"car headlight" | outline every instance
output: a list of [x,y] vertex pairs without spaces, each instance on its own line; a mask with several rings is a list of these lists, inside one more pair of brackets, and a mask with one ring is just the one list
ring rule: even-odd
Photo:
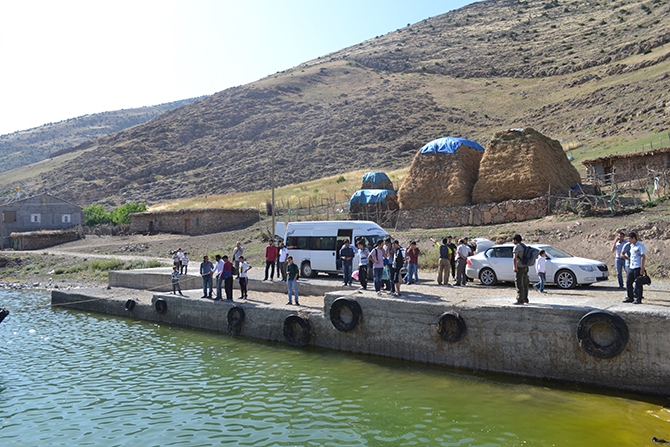
[[598,269],[594,266],[579,266],[580,268],[581,269],[588,272],[593,272],[597,270]]

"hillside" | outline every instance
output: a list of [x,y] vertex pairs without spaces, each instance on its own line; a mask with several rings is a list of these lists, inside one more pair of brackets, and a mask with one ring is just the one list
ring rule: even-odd
[[0,166],[0,172],[4,172],[49,158],[64,154],[80,144],[142,123],[154,118],[162,113],[194,102],[201,98],[192,98],[158,105],[91,114],[81,116],[54,123],[50,123],[37,127],[8,134],[0,135],[0,157],[4,161]]
[[663,19],[670,11],[670,1],[594,3],[547,0],[511,1],[489,0],[425,20],[240,87],[228,89],[197,102],[165,113],[150,121],[78,146],[77,151],[18,170],[0,175],[0,191],[19,186],[31,193],[47,191],[81,204],[117,204],[132,200],[153,203],[176,198],[267,189],[273,167],[278,187],[357,169],[394,169],[408,166],[417,149],[426,142],[444,135],[462,136],[486,144],[495,132],[506,128],[530,126],[554,139],[582,142],[582,152],[593,150],[608,142],[667,131],[670,114],[670,21]]

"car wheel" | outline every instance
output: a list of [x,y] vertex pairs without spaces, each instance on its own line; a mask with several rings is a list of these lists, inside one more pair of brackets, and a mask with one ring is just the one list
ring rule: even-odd
[[556,273],[555,279],[555,283],[562,289],[571,289],[577,286],[577,282],[574,273],[569,270],[561,270]]
[[309,262],[304,262],[301,266],[301,276],[305,278],[311,277],[315,276],[315,272],[312,270],[311,265]]
[[480,271],[479,276],[480,281],[483,285],[490,286],[496,284],[497,280],[496,274],[495,273],[492,269],[488,268],[485,268]]

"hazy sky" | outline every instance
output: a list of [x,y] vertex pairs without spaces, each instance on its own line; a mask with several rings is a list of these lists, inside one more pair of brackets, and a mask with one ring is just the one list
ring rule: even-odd
[[156,104],[214,93],[232,86],[244,84],[326,54],[436,15],[459,8],[473,0],[339,0],[335,1],[305,0],[226,0],[142,1],[0,0],[0,135],[90,113]]

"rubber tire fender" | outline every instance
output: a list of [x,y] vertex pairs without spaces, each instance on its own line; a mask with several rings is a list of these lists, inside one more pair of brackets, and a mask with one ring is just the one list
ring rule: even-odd
[[[304,346],[310,342],[311,338],[311,325],[306,317],[296,314],[291,314],[284,320],[283,327],[283,332],[285,340],[290,344],[294,346]],[[300,327],[298,331],[295,331],[296,327]]]
[[[356,328],[362,315],[362,310],[359,303],[355,300],[343,297],[341,298],[337,298],[331,305],[329,313],[332,324],[338,331],[345,332],[350,332]],[[351,314],[351,321],[345,322],[342,317],[342,312],[345,308],[348,309]]]
[[158,314],[163,314],[167,311],[168,305],[167,307],[167,302],[163,299],[162,298],[158,298],[155,302],[154,307],[155,305],[155,309]]
[[124,306],[124,310],[127,311],[132,311],[134,308],[136,304],[135,300],[130,299],[128,300],[127,300]]
[[227,316],[228,327],[228,331],[230,334],[237,335],[240,333],[242,324],[245,318],[245,312],[243,308],[239,306],[232,306],[229,310]]
[[444,312],[439,318],[437,326],[436,328],[438,333],[442,339],[450,343],[454,343],[460,341],[466,332],[466,325],[462,317],[455,311]]
[[[606,359],[614,358],[623,352],[629,340],[629,332],[625,321],[619,316],[606,311],[594,310],[583,316],[578,323],[577,336],[580,345],[586,353],[597,358]],[[594,339],[591,330],[596,324],[604,324],[610,327],[614,334],[614,341],[608,345],[601,345]]]

